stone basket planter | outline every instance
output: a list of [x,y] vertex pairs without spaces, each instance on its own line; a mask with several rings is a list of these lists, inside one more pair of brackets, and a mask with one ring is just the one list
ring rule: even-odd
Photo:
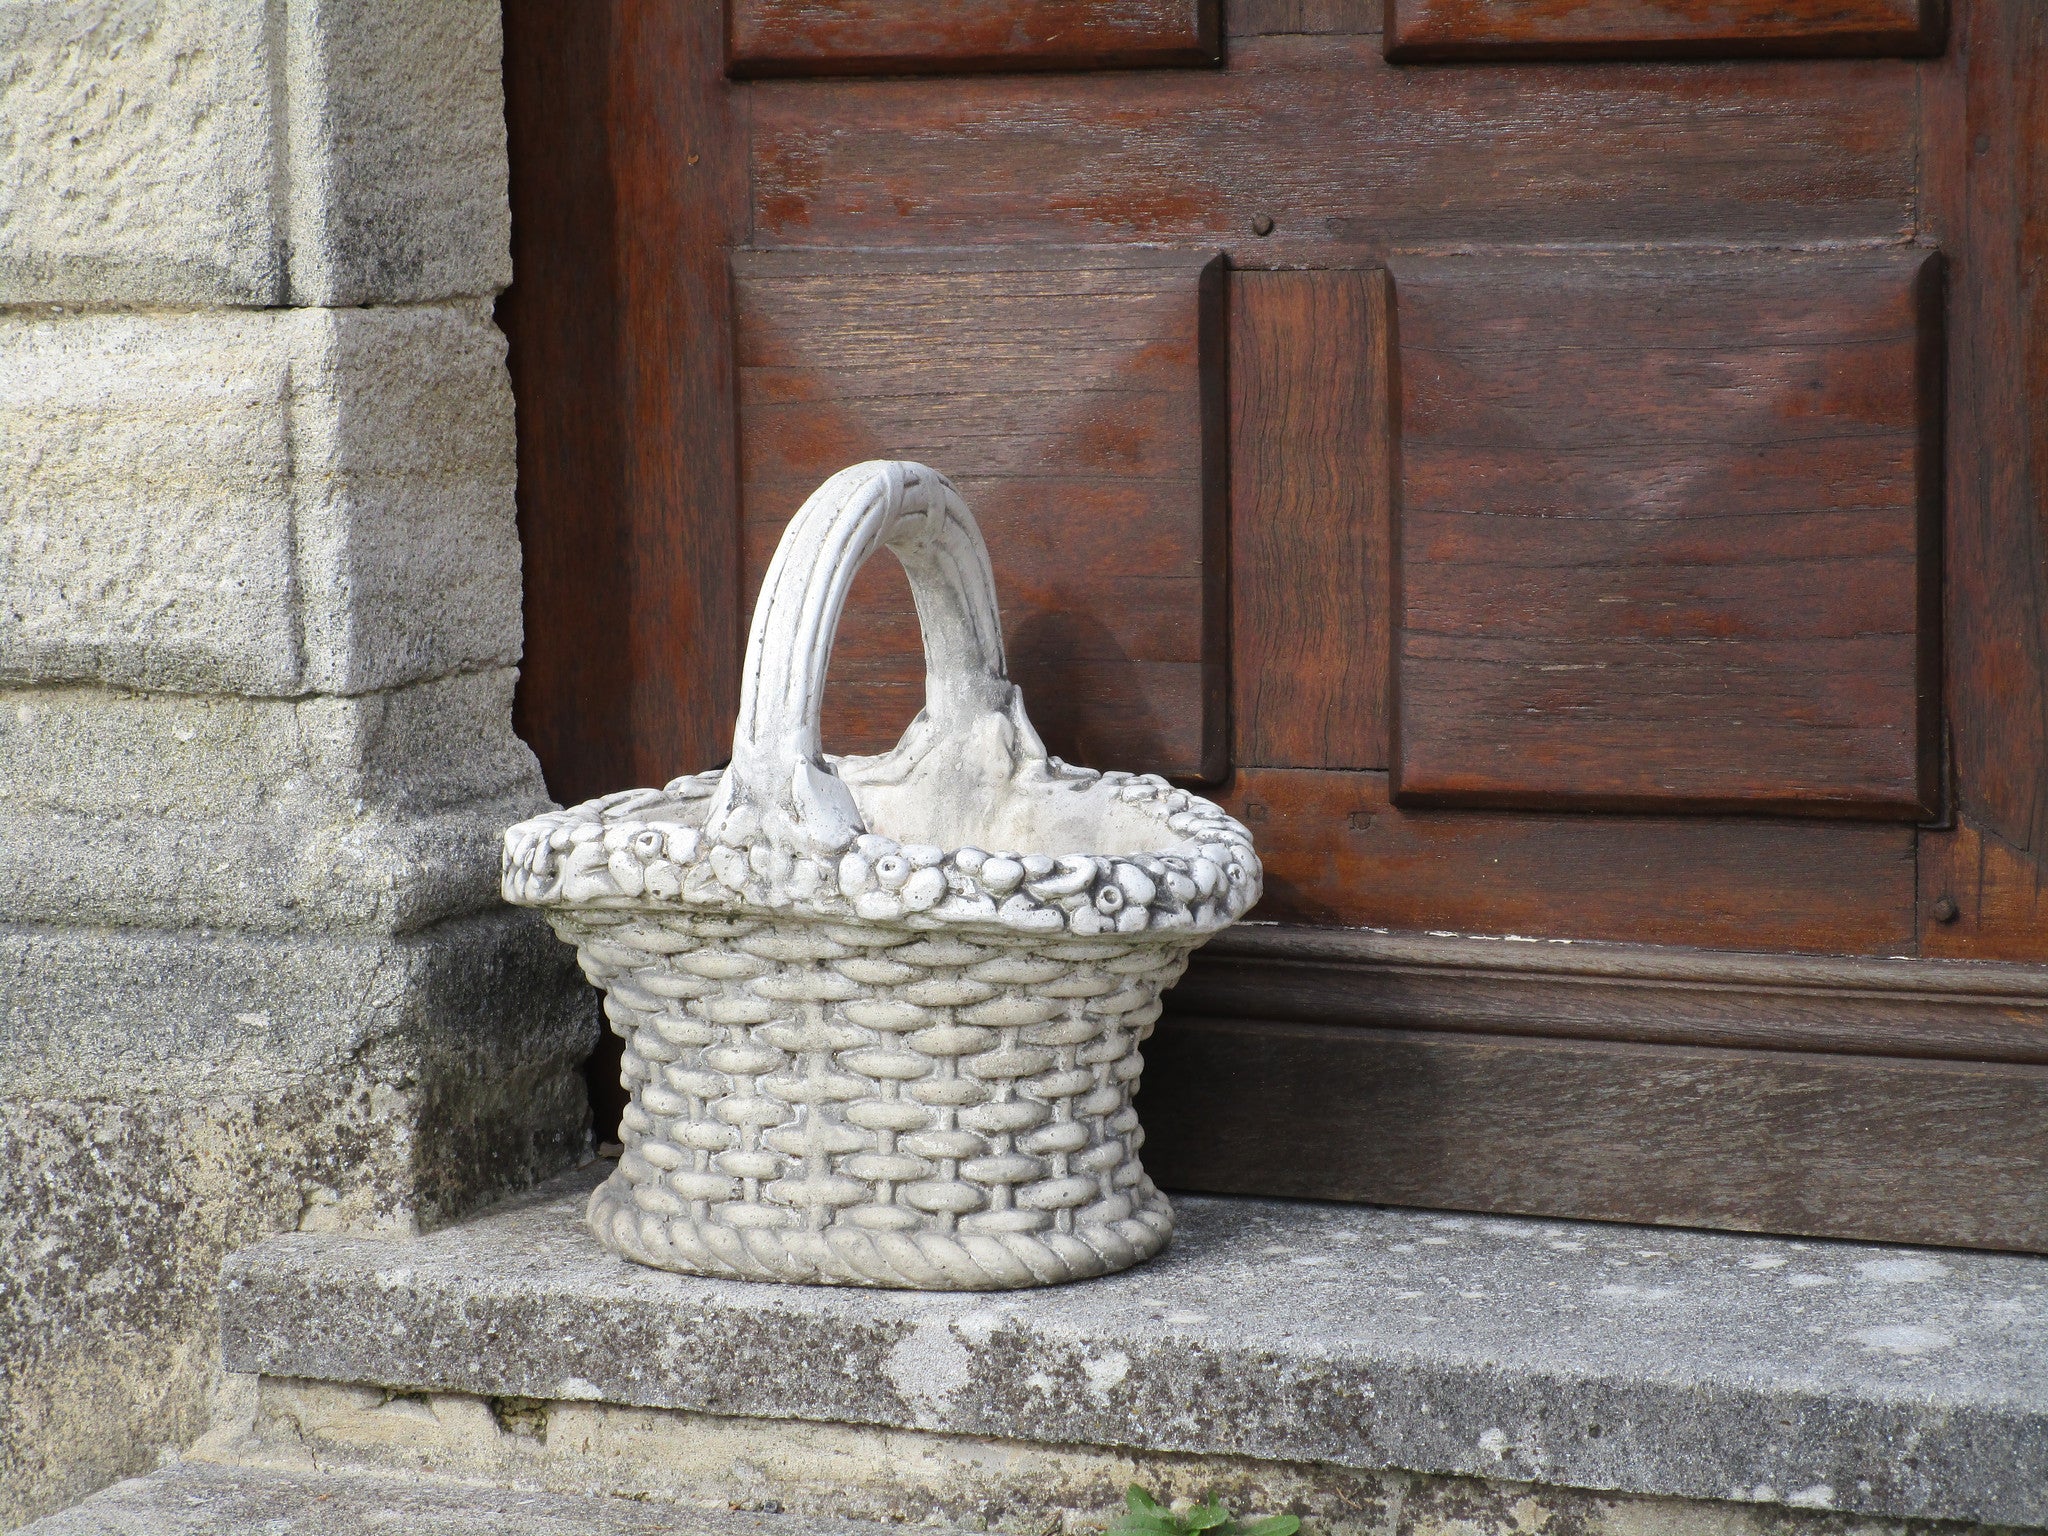
[[[1153,777],[1083,770],[1047,756],[1007,676],[988,554],[968,509],[947,479],[918,464],[876,461],[840,472],[807,501],[783,535],[753,617],[731,766],[535,817],[505,834],[504,897],[542,910],[579,956],[625,1046],[624,1157],[590,1202],[590,1225],[604,1244],[644,1264],[718,1277],[953,1290],[1047,1285],[1126,1268],[1165,1245],[1173,1215],[1139,1163],[1138,1052],[1191,951],[1254,904],[1262,876],[1247,830],[1212,804]],[[861,563],[885,543],[906,568],[925,634],[927,703],[896,749],[877,757],[825,757],[818,727],[822,685],[844,597]]]

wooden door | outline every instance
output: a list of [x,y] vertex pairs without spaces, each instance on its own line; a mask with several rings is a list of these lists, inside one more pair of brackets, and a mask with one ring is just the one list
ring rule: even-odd
[[[2027,0],[1163,0],[507,0],[516,282],[502,306],[519,400],[529,639],[520,721],[563,799],[663,780],[726,755],[743,621],[782,522],[831,470],[876,454],[922,457],[959,478],[989,533],[1016,676],[1053,751],[1201,785],[1253,827],[1270,872],[1260,919],[1201,954],[1148,1051],[1148,1160],[1166,1186],[2021,1248],[2048,1245],[2048,116],[2048,11]],[[863,575],[836,658],[827,739],[839,751],[887,746],[917,707],[917,640],[899,574],[882,562]]]

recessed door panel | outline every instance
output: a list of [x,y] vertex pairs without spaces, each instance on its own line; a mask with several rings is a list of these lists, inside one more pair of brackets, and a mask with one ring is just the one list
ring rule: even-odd
[[1218,0],[729,0],[728,64],[734,74],[747,76],[942,73],[988,70],[1104,69],[1215,64],[1219,56]]
[[1940,355],[1938,261],[1930,252],[1898,249],[1837,254],[1554,256],[1396,263],[1401,436],[1394,776],[1397,802],[1552,808],[1722,810],[1921,819],[1935,806]]
[[1239,272],[1231,280],[1230,439],[1233,757],[1238,765],[1384,769],[1387,759],[1392,448],[1389,358],[1389,285],[1384,269]]
[[[879,456],[918,459],[954,476],[986,533],[1001,596],[1010,668],[1050,749],[1076,761],[1188,777],[1218,777],[1225,769],[1221,267],[1207,254],[1067,251],[975,255],[741,253],[736,260],[741,489],[748,606],[785,523],[820,482],[848,464]],[[873,752],[891,747],[923,701],[923,653],[916,618],[893,562],[875,561],[857,581],[835,651],[825,713],[826,744],[834,751]]]
[[1388,57],[1402,61],[1558,58],[1753,58],[1777,55],[1842,56],[1914,55],[1938,52],[1945,32],[1944,0],[1386,0],[1385,38]]

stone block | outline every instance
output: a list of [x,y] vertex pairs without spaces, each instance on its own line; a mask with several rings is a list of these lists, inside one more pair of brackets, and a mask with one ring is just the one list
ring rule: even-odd
[[296,304],[343,305],[496,293],[512,281],[500,6],[486,0],[289,0],[289,110],[292,176],[290,292]]
[[147,302],[165,304],[276,304],[285,300],[285,235],[279,202],[283,187],[274,141],[276,81],[267,7],[235,0],[5,0],[0,5],[0,234],[0,302]]
[[[752,1511],[764,1536],[776,1525],[847,1519],[932,1531],[1006,1532],[1016,1536],[1093,1536],[1103,1530],[1134,1481],[1162,1500],[1220,1499],[1241,1517],[1292,1511],[1312,1536],[1886,1536],[1960,1536],[1982,1527],[1852,1516],[1782,1505],[1630,1495],[1547,1484],[1223,1455],[1197,1455],[625,1407],[598,1402],[390,1392],[328,1383],[230,1377],[212,1427],[176,1475],[193,1479],[296,1478],[305,1489],[345,1498],[355,1479],[377,1478],[393,1491],[446,1478],[471,1486],[544,1490],[559,1497],[608,1497],[694,1525],[705,1509]],[[145,1496],[140,1488],[119,1502],[131,1508]]]
[[0,1361],[0,1529],[73,1500],[104,1482],[152,1466],[161,1447],[187,1444],[203,1427],[217,1359],[216,1282],[222,1255],[273,1230],[343,1230],[399,1235],[437,1224],[573,1161],[587,1142],[587,1108],[580,1068],[598,1032],[590,992],[545,927],[524,914],[497,913],[458,921],[407,939],[354,941],[0,926]]
[[273,315],[35,317],[20,312],[0,317],[0,650],[0,676],[25,682],[98,677],[134,685],[298,692],[305,669],[300,647],[294,540],[290,318]]
[[29,1526],[22,1536],[226,1536],[260,1532],[275,1536],[363,1536],[365,1532],[395,1530],[415,1536],[683,1536],[897,1536],[892,1527],[832,1519],[782,1519],[724,1510],[688,1511],[606,1497],[562,1496],[429,1478],[292,1474],[187,1463],[118,1485],[79,1506]]
[[499,9],[485,0],[283,0],[3,0],[0,6],[0,304],[345,305],[490,295],[510,281]]
[[514,673],[498,669],[445,678],[386,693],[292,700],[121,693],[73,686],[0,692],[0,920],[112,925],[209,926],[258,931],[406,932],[453,915],[496,906],[501,828],[548,804],[537,764],[510,726]]
[[514,520],[512,406],[502,338],[478,303],[413,308],[157,314],[0,315],[0,682],[97,681],[126,687],[278,695],[361,692],[516,661],[521,643],[519,553]]
[[513,406],[503,340],[486,305],[309,312],[295,319],[304,340],[294,352],[294,452],[306,688],[352,694],[446,672],[516,662],[522,645],[520,553],[514,513],[515,463]]
[[1070,1288],[959,1295],[711,1281],[641,1267],[605,1252],[582,1221],[595,1169],[536,1199],[406,1244],[401,1286],[388,1248],[345,1237],[283,1235],[229,1261],[223,1298],[224,1365],[232,1372],[420,1392],[594,1403],[734,1418],[867,1426],[997,1441],[996,1458],[1021,1443],[1442,1475],[1862,1517],[2048,1527],[2048,1259],[1292,1202],[1180,1198],[1174,1243],[1146,1266]]

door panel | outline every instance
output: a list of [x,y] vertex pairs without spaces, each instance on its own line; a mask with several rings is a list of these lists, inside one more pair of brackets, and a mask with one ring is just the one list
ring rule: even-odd
[[[520,418],[530,646],[520,717],[560,796],[580,797],[714,765],[727,748],[747,604],[777,527],[825,474],[868,453],[917,452],[963,480],[990,530],[1017,676],[1055,748],[1083,762],[1199,777],[1253,826],[1271,875],[1261,920],[1199,954],[1151,1049],[1144,1106],[1162,1179],[1207,1187],[1996,1245],[2045,1244],[2040,1099],[2048,989],[2048,244],[2048,11],[2035,0],[1957,0],[1936,54],[1937,2],[1412,0],[1369,0],[1237,0],[1220,8],[1225,46],[1184,51],[1192,5],[1041,0],[604,0],[566,33],[555,0],[507,0],[517,284],[504,305]],[[883,746],[915,706],[916,641],[882,563],[864,579],[837,661],[827,731],[836,747]],[[1442,962],[1324,964],[1328,945],[1449,945]],[[1470,58],[1406,64],[1403,34],[1430,30]],[[1480,57],[1540,44],[1581,62]],[[1102,26],[1152,28],[1129,57]],[[1271,947],[1249,984],[1231,955]]]
[[1766,244],[1901,240],[1912,234],[1917,206],[1917,65],[1904,61],[1770,62],[1743,65],[1404,67],[1387,62],[1369,35],[1232,36],[1226,70],[992,77],[942,91],[915,80],[846,81],[824,96],[812,83],[765,81],[750,89],[756,242],[846,246],[1138,242],[1220,244],[1246,266],[1357,266],[1390,250],[1481,242],[1578,244],[1660,238]]
[[[1928,234],[1951,250],[1949,311],[1945,680],[1957,832],[1930,835],[1930,875],[1920,916],[1928,953],[2048,960],[2048,610],[2048,209],[2048,7],[2031,0],[1981,0],[1958,9],[1951,53],[1927,71]],[[1959,906],[1946,923],[1935,907],[1945,895]]]
[[[999,255],[743,253],[736,259],[742,496],[749,606],[789,517],[828,475],[861,459],[905,456],[952,472],[987,536],[1002,602],[1010,668],[1050,749],[1077,762],[1109,762],[1187,778],[1220,778],[1227,770],[1224,697],[1222,265],[1201,253],[1023,251]],[[894,745],[922,703],[925,661],[904,579],[890,562],[874,562],[858,579],[839,633],[827,698],[824,739],[834,751],[881,752]]]
[[1400,807],[1391,803],[1385,774],[1239,768],[1222,799],[1252,830],[1268,875],[1261,919],[1310,924],[1832,954],[1893,955],[1911,952],[1915,831],[1900,825],[1753,818],[1609,816]]
[[728,62],[733,73],[741,76],[939,73],[994,69],[1105,69],[1212,64],[1219,58],[1218,0],[729,0]]
[[[1170,1187],[1886,1240],[1911,1231],[1921,1242],[2048,1250],[2048,1067],[1382,1030],[1181,1016],[1163,1021],[1151,1045],[1139,1105],[1147,1120],[1146,1165]],[[1348,1086],[1341,1098],[1326,1090],[1333,1076]]]
[[1940,296],[1935,258],[1923,250],[1885,250],[1814,256],[1590,255],[1396,262],[1401,426],[1394,794],[1396,802],[1593,809],[1747,810],[1921,818],[1934,809],[1937,787]]
[[1230,293],[1232,683],[1237,764],[1382,769],[1387,764],[1387,711],[1390,641],[1392,453],[1388,283],[1384,270],[1234,273]]
[[1386,0],[1385,40],[1388,57],[1403,61],[1560,58],[1739,58],[1778,55],[1874,56],[1939,53],[1945,28],[1945,0]]

